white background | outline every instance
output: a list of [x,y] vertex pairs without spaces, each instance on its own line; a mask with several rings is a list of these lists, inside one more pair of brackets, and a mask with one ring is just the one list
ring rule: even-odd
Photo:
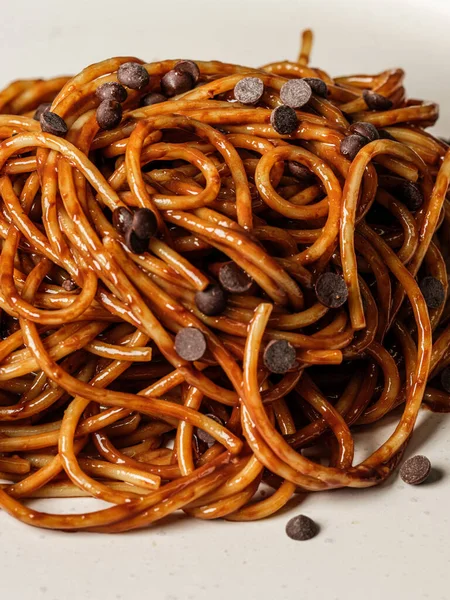
[[[0,576],[2,597],[14,600],[209,600],[213,599],[338,600],[449,599],[450,539],[449,513],[450,497],[450,417],[433,415],[424,411],[408,454],[426,453],[434,463],[439,480],[416,488],[406,486],[396,477],[381,488],[362,491],[345,490],[299,498],[299,505],[267,521],[246,524],[178,519],[144,532],[113,536],[47,532],[27,527],[0,513]],[[358,0],[274,0],[172,1],[134,0],[108,1],[0,0],[0,85],[17,78],[75,73],[88,64],[113,55],[135,55],[148,60],[175,57],[222,60],[255,66],[272,60],[294,58],[298,51],[300,29],[312,26],[317,34],[312,61],[332,74],[371,72],[401,65],[407,72],[406,84],[410,96],[440,101],[442,116],[436,131],[450,137],[450,6],[447,0]],[[283,529],[288,518],[301,510],[321,524],[321,535],[305,544],[288,540]],[[91,501],[35,502],[38,508],[63,512],[92,509]],[[389,422],[368,437],[358,435],[363,455],[387,436],[394,423]]]

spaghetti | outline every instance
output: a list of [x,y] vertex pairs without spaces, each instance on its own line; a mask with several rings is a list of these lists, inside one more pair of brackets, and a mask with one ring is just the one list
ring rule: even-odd
[[[180,509],[199,519],[259,520],[280,510],[297,491],[316,491],[344,487],[369,487],[382,482],[394,471],[410,438],[423,398],[431,407],[445,411],[450,404],[448,276],[450,205],[446,196],[450,174],[449,146],[424,130],[439,117],[436,104],[406,99],[402,70],[334,78],[308,64],[313,35],[306,30],[298,62],[276,62],[257,69],[218,62],[164,61],[148,64],[126,56],[92,65],[73,78],[16,81],[0,93],[0,299],[2,331],[0,358],[0,507],[25,523],[45,528],[114,532],[142,528]],[[385,444],[355,465],[353,427],[370,425],[396,409],[398,425]],[[91,496],[113,504],[89,514],[47,514],[28,507],[27,498]],[[264,483],[274,492],[261,500],[257,492]],[[308,459],[304,450],[313,445],[321,459]]]

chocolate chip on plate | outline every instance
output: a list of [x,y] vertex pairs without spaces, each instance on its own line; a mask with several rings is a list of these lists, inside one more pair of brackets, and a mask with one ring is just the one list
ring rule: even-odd
[[96,119],[98,124],[101,129],[106,130],[110,130],[116,128],[120,123],[122,119],[122,107],[120,103],[114,100],[104,99],[100,104],[97,109],[96,114]]
[[296,363],[296,354],[295,349],[290,342],[283,340],[273,340],[268,343],[265,349],[263,356],[264,363],[267,369],[273,373],[279,374],[283,374],[290,370]]
[[132,212],[128,208],[121,206],[114,210],[112,217],[113,221],[113,225],[120,234],[124,234],[127,229],[131,227],[133,216]]
[[270,115],[270,122],[275,131],[281,135],[289,135],[296,131],[298,124],[298,119],[295,110],[287,105],[282,105],[275,108]]
[[234,90],[234,95],[236,100],[242,104],[251,105],[257,104],[261,98],[264,92],[264,83],[259,77],[245,77],[236,83]]
[[184,93],[190,90],[194,87],[194,80],[189,72],[180,70],[176,67],[168,72],[161,78],[161,92],[167,97],[172,97],[176,95]]
[[67,134],[68,130],[67,124],[65,122],[59,115],[50,111],[46,111],[41,114],[40,119],[41,129],[45,132],[59,137],[63,137]]
[[427,276],[420,280],[419,286],[421,290],[424,297],[426,303],[429,308],[434,309],[438,308],[444,303],[445,299],[445,289],[443,285],[440,280],[432,276]]
[[443,388],[446,392],[450,394],[450,366],[447,366],[441,373],[440,378],[441,384]]
[[[217,442],[209,433],[204,430],[200,428],[196,428],[195,431],[197,438],[207,445],[208,449]],[[222,425],[223,425],[222,420],[212,413],[208,413],[204,415],[213,420]]]
[[318,276],[315,286],[315,293],[320,303],[329,308],[338,308],[346,302],[348,297],[348,292],[347,287],[343,278],[341,275],[329,272],[325,272]]
[[312,78],[308,77],[303,79],[310,87],[313,93],[319,96],[326,98],[328,94],[328,87],[324,81],[318,78]]
[[120,83],[131,89],[139,90],[145,87],[149,83],[150,79],[147,71],[141,64],[134,62],[126,62],[120,66],[117,72],[117,77]]
[[198,329],[193,327],[187,327],[182,329],[176,334],[175,341],[175,349],[178,355],[185,360],[191,362],[196,361],[201,359],[205,353],[207,347],[205,335]]
[[157,229],[157,222],[156,218],[154,214],[150,209],[144,208],[138,208],[134,213],[132,218],[132,222],[131,226],[136,236],[141,239],[147,241],[147,245],[151,237],[156,233]]
[[148,94],[144,95],[142,99],[141,100],[141,106],[149,106],[160,103],[165,102],[167,99],[164,95],[156,92],[151,92]]
[[343,139],[340,144],[340,150],[341,154],[350,160],[354,160],[354,159],[358,153],[369,141],[367,138],[357,134],[351,134]]
[[430,474],[431,470],[431,464],[428,458],[422,455],[417,455],[404,462],[400,470],[400,478],[406,483],[412,485],[418,485],[424,482]]
[[311,98],[312,94],[312,90],[309,84],[303,79],[290,79],[281,87],[280,94],[280,98],[283,103],[291,108],[298,109],[306,105]]
[[50,110],[51,104],[50,102],[45,102],[47,103],[42,103],[37,107],[33,117],[34,120],[39,121],[41,116],[44,112],[48,112]]
[[363,98],[367,105],[370,110],[381,111],[388,110],[393,107],[393,102],[388,98],[382,95],[377,93],[370,90],[363,90]]
[[195,296],[195,302],[198,309],[207,316],[215,316],[220,314],[225,310],[227,302],[225,293],[221,287],[217,285],[210,285],[204,290],[198,291]]
[[423,203],[424,198],[422,193],[420,189],[417,185],[412,182],[405,180],[395,186],[395,192],[397,196],[406,206],[409,210],[414,212],[420,208]]
[[183,60],[176,63],[175,68],[182,71],[186,72],[190,74],[195,84],[198,82],[200,75],[200,71],[198,65],[194,61],[188,60]]
[[126,100],[128,95],[126,90],[124,86],[117,82],[106,82],[98,87],[96,91],[97,97],[101,100],[113,100],[117,102],[122,103]]
[[219,272],[219,280],[222,287],[227,291],[231,293],[239,294],[247,292],[250,290],[253,284],[253,279],[249,276],[234,262],[229,262],[221,265]]
[[286,534],[292,539],[296,541],[303,541],[310,540],[318,534],[319,530],[318,526],[313,520],[308,517],[304,515],[299,515],[289,520],[286,526]]
[[369,141],[373,141],[379,139],[380,136],[376,127],[370,123],[366,122],[355,122],[349,128],[352,133],[368,138]]
[[291,175],[300,181],[306,181],[312,179],[314,176],[308,168],[299,163],[295,161],[288,161],[288,169]]

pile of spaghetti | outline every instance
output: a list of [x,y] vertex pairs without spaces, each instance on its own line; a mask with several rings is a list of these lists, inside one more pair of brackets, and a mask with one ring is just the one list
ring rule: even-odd
[[[0,380],[0,507],[25,523],[46,528],[114,532],[146,527],[180,509],[199,519],[253,520],[269,516],[285,506],[296,492],[372,486],[384,481],[398,465],[424,399],[432,408],[445,411],[450,402],[450,310],[446,262],[450,249],[450,204],[446,197],[450,173],[448,145],[424,131],[438,119],[436,104],[406,98],[402,70],[334,78],[308,64],[313,35],[306,30],[297,62],[277,62],[258,69],[217,62],[167,60],[148,64],[131,57],[115,58],[90,66],[73,78],[15,81],[0,93],[0,303],[1,309]],[[358,464],[354,459],[354,428],[363,431],[392,411],[399,423],[385,444]],[[30,498],[90,496],[112,504],[86,514],[46,514],[27,506]]]

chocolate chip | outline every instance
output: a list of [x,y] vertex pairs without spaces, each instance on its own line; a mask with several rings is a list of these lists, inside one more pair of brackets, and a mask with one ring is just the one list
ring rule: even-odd
[[370,90],[363,90],[363,98],[367,105],[370,110],[381,111],[388,110],[393,107],[393,102],[388,98],[382,95],[377,93]]
[[156,233],[157,229],[157,222],[156,218],[154,214],[150,209],[144,208],[139,208],[134,212],[132,220],[132,227],[135,233],[139,238],[148,240]]
[[300,181],[304,181],[311,180],[314,176],[308,168],[304,166],[300,163],[293,161],[288,161],[288,169],[291,175]]
[[415,211],[419,209],[423,203],[424,198],[421,191],[417,185],[409,181],[402,181],[401,183],[395,186],[395,191],[397,196],[406,206],[410,211]]
[[114,210],[113,215],[113,224],[115,228],[120,234],[124,234],[126,230],[130,228],[132,223],[133,215],[131,211],[125,207],[121,206]]
[[378,131],[376,127],[370,123],[364,122],[355,122],[350,127],[350,131],[355,134],[368,138],[369,141],[373,141],[379,139],[379,135]]
[[441,373],[440,378],[441,384],[445,391],[450,394],[450,366],[447,366]]
[[204,335],[199,329],[192,327],[189,327],[182,329],[176,334],[175,341],[175,350],[180,357],[187,361],[193,362],[201,359],[205,353],[207,345],[206,344],[206,339]]
[[412,485],[417,485],[423,483],[428,477],[431,471],[431,464],[428,458],[422,455],[417,455],[404,462],[400,470],[400,478],[406,483]]
[[140,208],[131,213],[125,207],[120,207],[113,212],[113,222],[118,231],[125,234],[125,241],[128,247],[132,252],[140,254],[148,250],[150,238],[154,235],[157,230],[157,221],[155,216],[151,210],[146,208]]
[[331,272],[325,272],[318,276],[315,286],[315,293],[320,303],[329,308],[338,308],[344,304],[348,297],[348,289],[342,276]]
[[270,121],[272,126],[276,132],[282,135],[288,135],[293,133],[297,129],[298,125],[298,119],[294,109],[290,107],[285,105],[281,105],[273,110],[270,116]]
[[229,262],[222,265],[219,271],[219,281],[223,288],[228,292],[238,294],[248,292],[251,288],[253,284],[253,279],[249,276],[234,262]]
[[[216,443],[216,440],[206,431],[196,427],[195,432],[199,440],[206,444],[208,449]],[[222,425],[223,425],[222,420],[215,415],[210,413],[205,414],[205,416],[213,420]]]
[[225,293],[221,287],[217,285],[209,285],[205,290],[197,292],[195,296],[195,302],[198,309],[207,316],[215,316],[220,314],[225,310],[227,302]]
[[51,106],[51,103],[47,102],[49,103],[41,103],[37,108],[33,116],[33,120],[40,121],[40,118],[43,113],[49,111]]
[[283,340],[272,340],[266,347],[264,352],[263,359],[266,368],[273,373],[279,374],[283,374],[290,370],[296,363],[296,354],[295,349],[290,342]]
[[137,254],[141,254],[147,251],[149,243],[149,238],[139,238],[132,227],[129,227],[125,232],[125,242],[127,246],[133,253]]
[[208,447],[203,441],[199,440],[196,434],[193,434],[193,445],[194,457],[197,461],[199,457],[207,451]]
[[126,90],[124,86],[117,82],[106,82],[98,87],[96,91],[97,97],[101,100],[113,100],[120,103],[125,102],[128,95]]
[[299,515],[289,520],[286,526],[286,534],[292,539],[296,541],[305,541],[311,539],[317,535],[319,530],[318,526],[313,520],[308,517],[304,515]]
[[156,104],[161,103],[167,100],[167,98],[163,95],[159,93],[155,92],[151,92],[151,93],[145,95],[141,100],[141,106],[150,106]]
[[149,76],[145,68],[141,64],[133,62],[126,62],[120,66],[117,72],[117,77],[120,83],[131,89],[139,90],[147,86],[150,80]]
[[318,78],[308,78],[302,78],[310,87],[313,93],[319,96],[326,98],[328,94],[328,88],[325,82]]
[[46,132],[59,137],[63,137],[67,134],[68,130],[67,124],[65,122],[59,115],[50,111],[46,111],[41,114],[40,118],[40,122],[42,131]]
[[183,60],[176,63],[175,68],[180,71],[187,72],[192,78],[195,85],[198,81],[200,76],[200,71],[198,66],[195,62],[188,60]]
[[419,286],[421,290],[424,297],[426,303],[429,308],[434,309],[438,308],[444,303],[446,295],[444,287],[440,280],[432,276],[428,276],[423,278],[420,282]]
[[77,287],[76,283],[70,278],[68,278],[64,280],[62,284],[63,289],[68,292],[75,290]]
[[312,90],[308,83],[303,79],[290,79],[281,87],[280,94],[280,98],[283,103],[284,104],[292,108],[298,109],[307,104],[312,95]]
[[342,140],[340,146],[340,151],[342,155],[346,157],[350,160],[354,160],[359,151],[367,144],[369,140],[367,138],[357,134],[351,134]]
[[96,113],[96,119],[98,124],[101,129],[106,130],[110,130],[116,128],[120,123],[122,119],[122,108],[120,103],[114,100],[103,100],[98,107]]
[[264,91],[264,83],[259,77],[245,77],[236,84],[234,88],[234,95],[236,100],[243,104],[252,105],[258,103],[262,96]]
[[161,80],[161,89],[164,95],[168,97],[172,97],[176,95],[184,93],[190,90],[194,87],[194,81],[190,73],[174,68],[166,73]]

